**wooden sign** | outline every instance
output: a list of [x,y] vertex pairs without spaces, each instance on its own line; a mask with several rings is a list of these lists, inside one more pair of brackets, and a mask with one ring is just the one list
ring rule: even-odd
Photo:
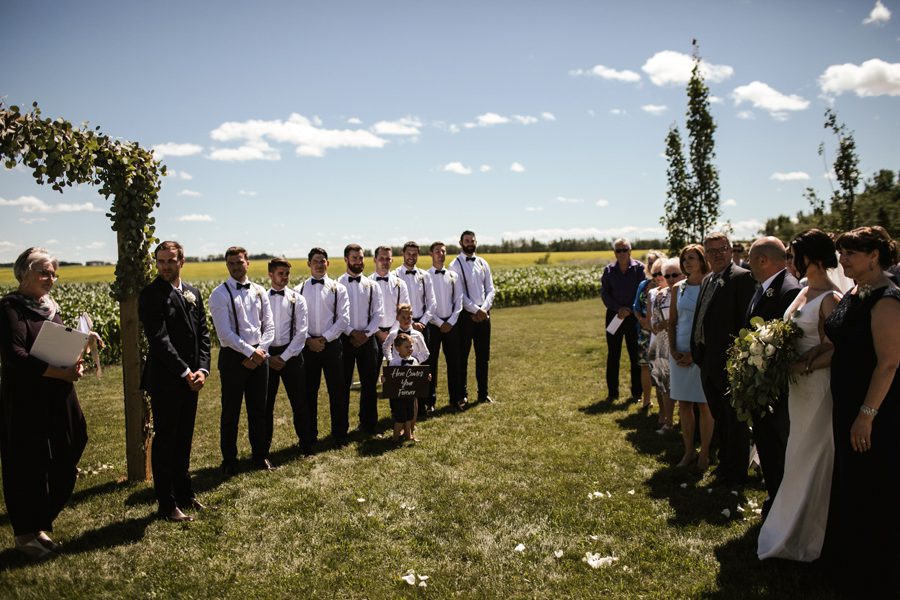
[[427,365],[409,365],[405,366],[383,366],[383,379],[382,398],[426,398],[429,393],[429,385],[428,378],[431,368]]

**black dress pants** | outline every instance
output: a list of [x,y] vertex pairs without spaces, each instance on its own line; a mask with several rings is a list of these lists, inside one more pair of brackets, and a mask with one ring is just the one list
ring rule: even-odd
[[378,419],[377,410],[377,381],[378,369],[377,342],[374,336],[370,337],[361,345],[357,347],[353,345],[349,336],[343,335],[341,338],[342,344],[344,381],[348,396],[348,413],[349,411],[349,391],[353,380],[354,364],[358,371],[360,380],[359,423],[361,429],[368,433],[375,433]]
[[[639,350],[637,338],[637,320],[633,315],[629,315],[620,325],[615,334],[606,333],[608,352],[606,371],[606,379],[609,396],[613,398],[619,398],[619,367],[621,358],[622,344],[624,338],[630,362],[631,394],[632,398],[640,398],[642,394],[641,375],[639,360]],[[607,327],[616,315],[614,311],[606,311],[606,325]]]
[[708,369],[701,368],[701,384],[711,412],[715,421],[713,443],[718,446],[718,471],[729,483],[740,484],[746,482],[750,447],[750,433],[747,424],[739,421],[727,395],[728,388],[724,368]]
[[266,439],[265,412],[268,375],[268,367],[265,363],[251,370],[241,365],[246,356],[228,347],[220,349],[218,364],[221,382],[221,394],[222,410],[220,424],[220,446],[224,464],[233,464],[237,459],[237,437],[242,401],[246,401],[248,425],[248,435],[251,447],[253,461],[257,464],[268,458]]
[[[274,429],[274,409],[279,385],[282,381],[292,410],[293,425],[300,447],[305,450],[310,450],[314,439],[311,435],[308,411],[303,399],[305,389],[303,359],[302,353],[290,358],[281,370],[275,370],[269,365],[266,407],[266,446],[267,454],[271,447]],[[269,349],[270,356],[280,356],[287,346],[274,346]]]
[[[442,348],[445,359],[448,397],[449,404],[455,406],[461,399],[459,365],[460,361],[459,340],[459,326],[454,326],[448,333],[443,333],[437,325],[429,324],[427,328],[429,334],[428,338],[429,360],[431,379],[429,387],[429,394],[425,405],[434,407],[436,403],[436,393],[439,369],[439,355]],[[461,314],[460,319],[466,316]]]
[[341,341],[339,338],[327,343],[321,352],[314,352],[308,347],[303,349],[306,392],[305,397],[310,414],[313,442],[318,438],[318,396],[323,370],[329,397],[332,436],[339,439],[346,437],[349,427],[349,398],[345,380]]
[[150,397],[154,432],[151,458],[154,488],[161,513],[170,513],[176,506],[187,507],[194,497],[189,474],[189,466],[198,400],[198,392],[192,392],[184,382],[183,389],[177,388],[150,390]]
[[464,311],[460,316],[457,325],[460,329],[459,333],[460,355],[459,370],[460,392],[463,397],[468,398],[468,387],[467,383],[468,371],[468,360],[471,349],[474,343],[476,370],[476,379],[478,390],[478,400],[483,399],[489,395],[488,382],[490,351],[491,323],[490,318],[477,323],[472,319],[472,314]]

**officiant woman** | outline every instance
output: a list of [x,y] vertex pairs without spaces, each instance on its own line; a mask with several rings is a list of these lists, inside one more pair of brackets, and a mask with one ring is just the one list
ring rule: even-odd
[[0,299],[0,459],[2,463],[3,491],[8,513],[14,532],[16,549],[32,560],[53,558],[57,546],[47,534],[53,530],[53,522],[68,500],[76,482],[76,467],[87,442],[86,425],[73,384],[84,373],[81,363],[65,369],[52,366],[29,354],[44,321],[63,323],[57,304],[50,295],[59,262],[43,248],[32,247],[24,251],[14,263],[14,274],[19,283],[18,289]]

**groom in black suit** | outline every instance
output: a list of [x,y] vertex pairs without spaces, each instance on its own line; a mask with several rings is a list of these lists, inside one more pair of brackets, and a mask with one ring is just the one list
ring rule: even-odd
[[[801,290],[798,280],[786,270],[786,250],[782,242],[774,237],[763,237],[754,242],[749,253],[749,266],[757,285],[747,313],[747,326],[752,318],[759,317],[767,321],[783,318],[786,311]],[[786,389],[772,404],[774,412],[764,414],[754,420],[753,433],[768,494],[762,508],[763,519],[767,515],[781,482],[784,472],[785,455],[789,430],[789,420]]]
[[724,485],[740,485],[746,481],[749,458],[749,430],[746,424],[739,422],[727,396],[729,390],[726,368],[727,352],[734,338],[745,324],[747,308],[754,291],[754,282],[749,271],[733,264],[731,247],[728,239],[723,233],[710,233],[703,242],[712,271],[704,279],[694,317],[691,339],[692,360],[699,366],[704,393],[715,421],[714,443],[718,444],[719,465],[716,471],[717,479]]
[[210,361],[210,344],[204,307],[199,291],[181,280],[180,274],[184,261],[183,247],[178,242],[164,241],[154,251],[158,275],[139,295],[139,316],[149,343],[149,349],[142,380],[142,387],[150,393],[154,428],[152,447],[152,469],[160,516],[173,521],[192,521],[192,517],[182,512],[183,508],[206,508],[194,495],[188,471],[198,397],[209,373]]

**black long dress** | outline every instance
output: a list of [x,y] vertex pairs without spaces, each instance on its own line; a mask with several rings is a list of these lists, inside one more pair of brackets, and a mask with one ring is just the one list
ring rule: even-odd
[[898,578],[894,571],[900,552],[900,379],[896,376],[873,421],[870,450],[862,453],[855,452],[850,445],[850,430],[867,393],[871,377],[877,362],[871,327],[871,311],[878,301],[900,301],[900,290],[889,286],[873,290],[865,299],[847,293],[825,323],[826,334],[835,345],[831,373],[835,459],[828,530],[826,537],[827,548],[834,559],[839,583],[860,592],[860,586],[871,586],[876,598],[896,593]]
[[[16,536],[41,531],[52,531],[53,522],[66,503],[74,488],[77,471],[76,467],[87,442],[86,424],[72,383],[43,376],[48,364],[28,354],[44,321],[44,317],[26,307],[15,295],[8,295],[0,300],[0,458],[2,462],[3,490],[9,517]],[[52,321],[63,323],[57,313]]]

